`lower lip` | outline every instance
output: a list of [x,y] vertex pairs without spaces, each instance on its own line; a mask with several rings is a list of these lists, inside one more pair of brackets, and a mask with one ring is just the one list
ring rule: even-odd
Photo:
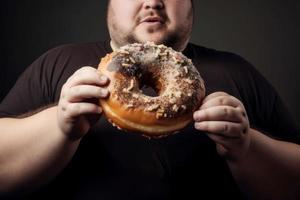
[[143,22],[144,24],[153,25],[159,25],[163,24],[159,21],[150,21],[148,22]]

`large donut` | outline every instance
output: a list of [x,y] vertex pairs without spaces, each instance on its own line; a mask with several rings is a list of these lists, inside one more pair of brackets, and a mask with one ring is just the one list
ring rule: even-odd
[[[107,87],[110,92],[110,96],[106,99],[101,99],[100,103],[105,114],[111,123],[121,129],[141,133],[146,136],[151,137],[158,137],[168,135],[177,131],[185,127],[192,119],[193,112],[200,106],[201,101],[205,94],[205,90],[204,83],[199,73],[192,63],[190,59],[186,58],[183,54],[163,45],[156,45],[153,43],[148,42],[144,44],[130,44],[122,47],[118,50],[106,55],[106,57],[102,58],[98,68],[99,71],[111,80]],[[143,92],[142,87],[146,85],[151,87],[157,92],[157,96],[152,96]]]

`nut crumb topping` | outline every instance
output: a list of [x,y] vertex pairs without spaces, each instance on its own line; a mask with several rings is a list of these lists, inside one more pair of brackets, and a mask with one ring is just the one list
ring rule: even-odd
[[127,63],[122,63],[122,66],[125,67],[130,67],[131,65]]
[[159,108],[159,105],[158,104],[154,104],[146,108],[146,111],[153,111]]
[[157,112],[156,115],[156,119],[160,119],[163,115],[163,113],[161,113]]
[[176,102],[176,98],[172,97],[170,99],[170,103],[173,104],[177,103]]
[[183,68],[186,74],[188,74],[188,70],[187,66],[184,66]]
[[140,96],[138,94],[134,93],[132,93],[132,97],[134,98],[138,98]]
[[131,91],[133,89],[134,85],[134,80],[132,79],[131,78],[130,85],[127,90],[127,91]]
[[172,108],[173,111],[177,112],[179,108],[177,104],[174,104]]
[[194,81],[190,79],[187,78],[183,80],[189,84],[192,84]]
[[129,105],[128,103],[126,107],[129,108],[133,108],[134,106],[131,102]]
[[180,98],[182,94],[183,93],[179,91],[175,91],[174,94],[175,97]]
[[[115,96],[119,97],[118,101],[122,104],[127,105],[127,109],[132,108],[142,109],[145,111],[153,113],[156,119],[167,118],[175,118],[179,117],[183,114],[190,112],[198,105],[202,92],[199,90],[204,90],[204,85],[199,73],[190,59],[186,58],[181,52],[176,52],[171,48],[161,45],[156,45],[150,42],[143,44],[139,44],[137,43],[124,46],[117,50],[117,53],[112,64],[116,72],[120,72],[120,75],[125,77],[118,81],[117,85],[119,88]],[[140,87],[148,83],[153,84],[158,95],[156,96],[151,96],[144,94]],[[153,76],[156,82],[154,84]]]
[[131,57],[129,57],[130,61],[134,64],[137,62]]

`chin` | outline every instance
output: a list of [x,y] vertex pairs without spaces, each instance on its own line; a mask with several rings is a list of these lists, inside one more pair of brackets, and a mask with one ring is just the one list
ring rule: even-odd
[[168,34],[164,31],[165,32],[160,31],[152,32],[152,33],[148,31],[143,31],[139,32],[136,32],[134,36],[135,40],[141,43],[144,43],[148,41],[150,42],[154,42],[156,44],[163,44],[168,36]]
[[150,42],[154,42],[156,44],[164,44],[165,40],[164,37],[159,37],[152,36],[148,37],[139,37],[138,36],[137,41],[141,43]]

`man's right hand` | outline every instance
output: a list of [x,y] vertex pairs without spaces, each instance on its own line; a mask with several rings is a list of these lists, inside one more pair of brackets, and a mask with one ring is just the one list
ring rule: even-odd
[[58,106],[51,107],[24,118],[0,118],[0,200],[2,195],[22,195],[33,191],[52,180],[69,162],[74,155],[80,143],[80,139],[85,135],[93,124],[100,118],[102,111],[99,102],[99,98],[106,98],[109,94],[105,87],[109,81],[107,77],[100,75],[96,69],[91,67],[83,67],[74,73],[66,82],[62,88]]
[[60,98],[57,109],[57,113],[58,123],[59,127],[64,134],[71,139],[75,139],[76,140],[82,138],[88,131],[93,124],[100,118],[102,111],[99,102],[99,98],[105,98],[109,95],[109,91],[104,87],[108,84],[109,80],[106,76],[100,74],[98,70],[92,67],[82,67],[73,74],[66,82],[63,86],[61,92]]

